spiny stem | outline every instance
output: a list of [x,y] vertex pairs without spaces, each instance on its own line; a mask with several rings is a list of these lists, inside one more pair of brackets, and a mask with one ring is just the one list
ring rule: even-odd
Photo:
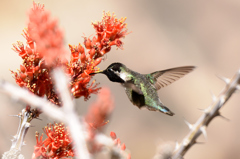
[[17,133],[13,138],[11,141],[12,141],[12,145],[9,151],[5,152],[3,155],[2,159],[12,158],[10,159],[12,159],[24,157],[20,154],[21,150],[21,148],[24,144],[25,146],[24,139],[25,137],[30,126],[31,126],[30,122],[35,116],[36,115],[26,109],[25,107],[20,114],[16,115],[20,118],[19,125]]
[[238,90],[240,82],[240,70],[238,70],[238,71],[235,75],[231,80],[224,78],[222,78],[226,84],[225,88],[223,90],[218,97],[214,97],[212,104],[206,109],[205,110],[203,115],[198,119],[196,123],[191,125],[190,130],[188,134],[183,140],[174,153],[172,159],[177,159],[182,158],[189,149],[196,143],[197,143],[196,140],[202,133],[206,139],[207,137],[206,128],[210,122],[211,122],[214,117],[221,116],[219,111],[222,107],[228,100],[236,90]]

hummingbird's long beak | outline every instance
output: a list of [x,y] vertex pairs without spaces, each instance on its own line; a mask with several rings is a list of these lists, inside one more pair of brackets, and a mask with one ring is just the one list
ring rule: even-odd
[[105,70],[100,70],[102,71],[97,71],[93,73],[88,74],[90,75],[94,75],[99,73],[103,73],[103,75]]

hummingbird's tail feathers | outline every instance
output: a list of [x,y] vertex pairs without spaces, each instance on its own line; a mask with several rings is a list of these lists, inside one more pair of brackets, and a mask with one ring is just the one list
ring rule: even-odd
[[173,116],[174,114],[171,110],[164,106],[159,106],[159,111],[170,116]]

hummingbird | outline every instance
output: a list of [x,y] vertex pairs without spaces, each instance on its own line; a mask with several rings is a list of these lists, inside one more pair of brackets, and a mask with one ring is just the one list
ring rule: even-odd
[[174,113],[162,103],[157,93],[158,90],[172,83],[185,75],[193,70],[196,66],[187,66],[172,68],[164,70],[158,71],[148,74],[141,74],[130,69],[121,63],[113,63],[108,66],[105,70],[92,73],[89,75],[100,74],[105,74],[110,81],[120,83],[125,89],[125,91],[130,101],[139,108],[145,107],[151,111],[157,111],[161,112],[170,116],[174,116]]

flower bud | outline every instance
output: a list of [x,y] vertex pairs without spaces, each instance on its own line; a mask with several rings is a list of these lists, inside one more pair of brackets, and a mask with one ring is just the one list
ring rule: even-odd
[[71,58],[73,61],[74,62],[78,61],[79,57],[79,53],[77,52],[75,52],[71,54]]
[[87,49],[91,49],[91,40],[88,38],[89,39],[85,38],[84,40],[84,44]]
[[33,78],[33,72],[26,72],[29,79],[30,80],[34,79]]
[[26,68],[22,65],[20,65],[20,69],[22,73],[23,71],[23,74],[26,70]]
[[26,74],[25,73],[21,73],[20,76],[21,79],[25,80],[26,76]]
[[93,47],[89,52],[90,55],[90,59],[92,59],[95,54],[95,49]]
[[121,146],[121,150],[125,150],[126,149],[126,145],[123,143]]
[[93,63],[93,67],[97,66],[102,60],[102,58],[97,58]]
[[96,43],[97,42],[97,38],[94,36],[92,40],[91,46],[93,47]]
[[82,53],[80,57],[81,61],[81,63],[84,63],[86,61],[86,57],[85,53]]
[[78,51],[82,54],[85,53],[84,47],[79,43],[78,47]]
[[116,133],[111,131],[110,134],[111,138],[114,140],[117,138]]

